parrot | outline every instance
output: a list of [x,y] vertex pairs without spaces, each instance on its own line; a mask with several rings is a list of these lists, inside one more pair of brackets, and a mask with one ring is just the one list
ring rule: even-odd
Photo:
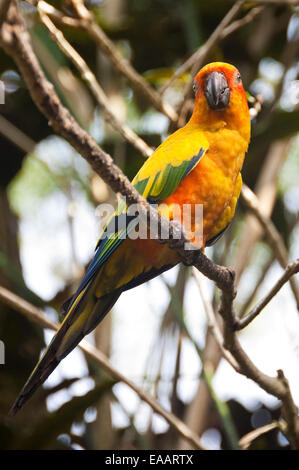
[[[236,67],[223,61],[206,64],[196,75],[193,82],[194,106],[192,115],[187,124],[167,137],[144,163],[131,183],[150,204],[155,204],[159,213],[174,221],[174,208],[178,206],[202,204],[203,209],[201,249],[211,245],[219,239],[233,219],[242,184],[241,170],[250,140],[250,120],[248,104],[240,73]],[[127,217],[126,225],[118,230],[118,223],[126,213],[127,209],[126,203],[122,200],[106,226],[115,228],[104,231],[96,247],[94,256],[76,292],[63,306],[64,318],[59,328],[16,399],[9,413],[13,416],[44,382],[58,365],[78,344],[82,339],[94,329],[111,309],[122,293],[151,279],[180,263],[180,255],[165,243],[161,244],[157,239],[147,238],[130,238],[129,233],[136,225],[134,216]],[[191,224],[192,232],[197,229],[191,210]],[[186,225],[182,219],[182,228]]]

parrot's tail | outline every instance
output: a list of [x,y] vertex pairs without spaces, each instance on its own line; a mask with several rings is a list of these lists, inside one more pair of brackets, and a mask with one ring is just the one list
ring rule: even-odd
[[27,381],[21,391],[9,412],[10,416],[14,416],[34,393],[44,382],[65,356],[71,352],[86,335],[92,331],[105,316],[113,306],[121,294],[120,290],[99,298],[94,295],[88,285],[79,295],[72,304],[70,309],[60,327]]

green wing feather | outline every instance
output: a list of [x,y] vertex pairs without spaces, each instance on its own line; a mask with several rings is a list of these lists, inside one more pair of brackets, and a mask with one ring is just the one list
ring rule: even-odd
[[193,126],[188,125],[173,134],[160,145],[150,158],[146,161],[133,180],[132,183],[141,194],[151,202],[157,202],[168,198],[174,191],[180,182],[197,164],[208,148],[208,143],[203,133]]

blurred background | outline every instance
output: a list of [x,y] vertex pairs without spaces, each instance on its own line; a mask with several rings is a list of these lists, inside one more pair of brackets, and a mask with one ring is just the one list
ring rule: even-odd
[[[50,319],[57,320],[60,305],[76,288],[93,253],[100,231],[99,205],[104,202],[115,203],[115,195],[68,143],[54,135],[46,120],[36,108],[12,59],[0,49],[0,78],[5,88],[5,104],[0,104],[0,283],[33,304],[43,308]],[[277,420],[281,413],[279,401],[236,372],[224,361],[207,329],[207,323],[200,293],[189,268],[177,267],[159,277],[122,295],[113,310],[88,339],[109,356],[113,366],[156,397],[160,403],[202,436],[204,445],[212,450],[237,448],[239,439],[248,432]],[[77,348],[59,366],[32,399],[14,419],[8,419],[7,412],[53,333],[34,324],[0,301],[0,338],[5,344],[5,364],[0,365],[0,448],[5,449],[185,449],[189,446],[168,424],[123,383],[116,383]],[[252,139],[243,170],[243,181],[258,194],[262,210],[272,219],[283,238],[291,260],[298,256],[299,162],[299,8],[286,5],[263,5],[252,2],[243,8],[239,18],[255,10],[250,21],[217,42],[205,59],[205,63],[217,60],[229,62],[239,67],[246,90],[252,95],[262,95],[263,109],[252,122]],[[153,87],[160,91],[178,67],[207,40],[232,5],[232,1],[166,0],[96,0],[85,2],[94,12],[96,20],[120,52]],[[64,104],[131,179],[145,159],[104,121],[102,110],[70,61],[60,50],[38,18],[35,8],[21,2],[35,51],[47,76],[51,80]],[[242,316],[266,294],[283,272],[259,225],[240,201],[235,219],[223,238],[205,253],[215,261],[236,269],[238,284],[236,310]],[[281,367],[289,381],[295,402],[299,407],[299,322],[294,293],[288,282],[256,320],[240,334],[240,342],[253,361],[263,371],[274,376]],[[85,31],[62,26],[65,36],[83,57],[98,79],[119,119],[129,124],[150,146],[155,147],[172,131],[167,117],[152,108],[145,98],[134,92]],[[250,449],[289,449],[289,443],[277,428],[251,442]],[[166,89],[163,99],[174,107],[179,105],[189,76],[187,72]],[[209,280],[202,278],[203,288],[216,309],[220,293]],[[178,316],[182,316],[193,337],[191,341],[179,327]],[[201,376],[204,361],[209,367],[211,375],[208,386]],[[47,2],[69,13],[67,2],[57,0]]]

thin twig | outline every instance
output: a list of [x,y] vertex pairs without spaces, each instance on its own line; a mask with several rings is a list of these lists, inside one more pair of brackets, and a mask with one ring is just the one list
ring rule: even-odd
[[280,383],[285,390],[283,399],[282,400],[282,408],[283,416],[286,422],[286,425],[284,431],[293,449],[299,450],[299,428],[298,409],[293,400],[290,389],[288,381],[284,375],[283,370],[277,370],[277,377]]
[[[60,190],[64,192],[67,197],[69,195],[66,186],[67,186],[66,179],[61,175],[57,173],[53,172],[46,162],[46,161],[39,158],[35,155],[34,150],[38,143],[33,140],[17,127],[0,114],[0,133],[14,145],[26,154],[30,154],[30,158],[41,167],[48,177],[50,177]],[[84,184],[82,180],[78,177],[79,180],[82,185]]]
[[259,4],[265,4],[270,5],[268,4],[279,5],[293,6],[297,6],[299,5],[299,1],[297,0],[254,0],[254,3]]
[[34,141],[8,120],[2,115],[0,113],[0,133],[12,143],[20,149],[26,153],[31,153],[36,146],[36,142]]
[[94,74],[83,59],[73,47],[66,39],[63,34],[54,24],[39,6],[43,2],[38,2],[37,5],[38,10],[42,22],[49,31],[52,37],[56,42],[62,51],[69,57],[80,73],[83,79],[88,85],[98,103],[103,109],[105,119],[110,123],[113,128],[117,131],[144,156],[149,157],[154,150],[146,144],[130,127],[120,122],[115,113],[111,111],[111,106],[107,97],[104,91],[97,80]]
[[223,40],[225,38],[232,33],[253,21],[254,18],[263,11],[265,7],[263,6],[259,6],[253,8],[242,18],[233,22],[224,29],[220,35],[219,39]]
[[0,3],[0,22],[1,22],[6,18],[7,12],[7,11],[9,7],[10,0],[1,0]]
[[236,362],[234,358],[231,354],[224,346],[224,341],[223,336],[215,316],[215,313],[213,308],[206,296],[205,291],[202,285],[202,281],[200,273],[195,269],[193,267],[192,273],[197,283],[201,296],[207,318],[208,326],[214,336],[223,356],[234,369],[238,372],[240,372],[238,363]]
[[120,74],[125,76],[135,91],[142,94],[154,108],[166,115],[172,122],[176,123],[178,117],[176,112],[170,104],[164,103],[159,93],[151,87],[148,83],[119,52],[117,49],[97,23],[92,13],[86,9],[82,2],[79,8],[80,2],[72,2],[78,17],[75,18],[64,15],[61,11],[44,1],[30,0],[24,0],[28,3],[35,6],[39,5],[40,10],[57,22],[66,26],[74,28],[79,28],[85,30],[93,39],[102,51],[111,61]]
[[157,110],[165,114],[172,122],[176,122],[178,118],[177,114],[170,104],[164,103],[159,93],[151,87],[143,77],[132,67],[131,63],[124,58],[119,52],[97,23],[93,15],[85,6],[83,1],[79,0],[70,0],[78,16],[82,21],[82,25],[86,31],[95,41],[102,51],[110,60],[118,71],[120,73],[127,78],[133,89],[144,96]]
[[184,93],[184,102],[186,97],[189,93],[189,89],[192,84],[193,77],[200,68],[206,56],[221,36],[225,29],[240,10],[244,3],[244,0],[240,0],[235,2],[233,6],[222,20],[206,42],[185,61],[176,71],[168,82],[164,86],[161,90],[161,95],[172,85],[174,81],[182,75],[189,69],[195,65],[196,65],[196,70],[193,71],[191,83],[189,82]]
[[[267,240],[279,262],[283,268],[287,267],[289,261],[288,257],[288,253],[286,248],[282,237],[269,217],[265,216],[260,209],[259,201],[256,195],[251,191],[249,187],[244,184],[241,191],[241,196],[246,206],[255,216],[260,223],[265,233]],[[297,307],[299,310],[299,291],[295,281],[291,276],[290,281],[291,287],[297,303]]]
[[259,314],[278,292],[290,278],[290,277],[299,272],[299,259],[298,259],[288,265],[284,273],[271,289],[269,293],[243,318],[237,321],[236,326],[235,326],[238,331],[244,328],[256,318]]
[[39,8],[47,15],[54,19],[61,24],[67,26],[75,28],[82,28],[82,21],[79,19],[68,16],[56,8],[52,5],[42,0],[38,1],[39,0],[24,0],[31,5],[36,7],[38,2]]
[[244,450],[248,449],[253,442],[255,440],[261,436],[275,429],[280,428],[280,424],[278,421],[274,421],[270,423],[253,430],[248,433],[242,437],[239,441],[239,446]]
[[[178,432],[197,449],[204,449],[199,437],[194,433],[179,419],[171,413],[167,411],[152,397],[148,393],[141,389],[111,365],[106,355],[83,339],[78,347],[91,358],[115,379],[124,383],[137,393],[136,394],[159,414]],[[41,326],[55,331],[58,329],[59,325],[46,318],[42,310],[36,307],[4,287],[0,286],[0,299],[8,305],[24,315],[32,322]]]
[[272,251],[269,259],[262,268],[261,274],[258,277],[255,282],[255,285],[250,294],[240,309],[238,317],[243,318],[247,312],[253,301],[265,278],[275,259],[275,256]]

